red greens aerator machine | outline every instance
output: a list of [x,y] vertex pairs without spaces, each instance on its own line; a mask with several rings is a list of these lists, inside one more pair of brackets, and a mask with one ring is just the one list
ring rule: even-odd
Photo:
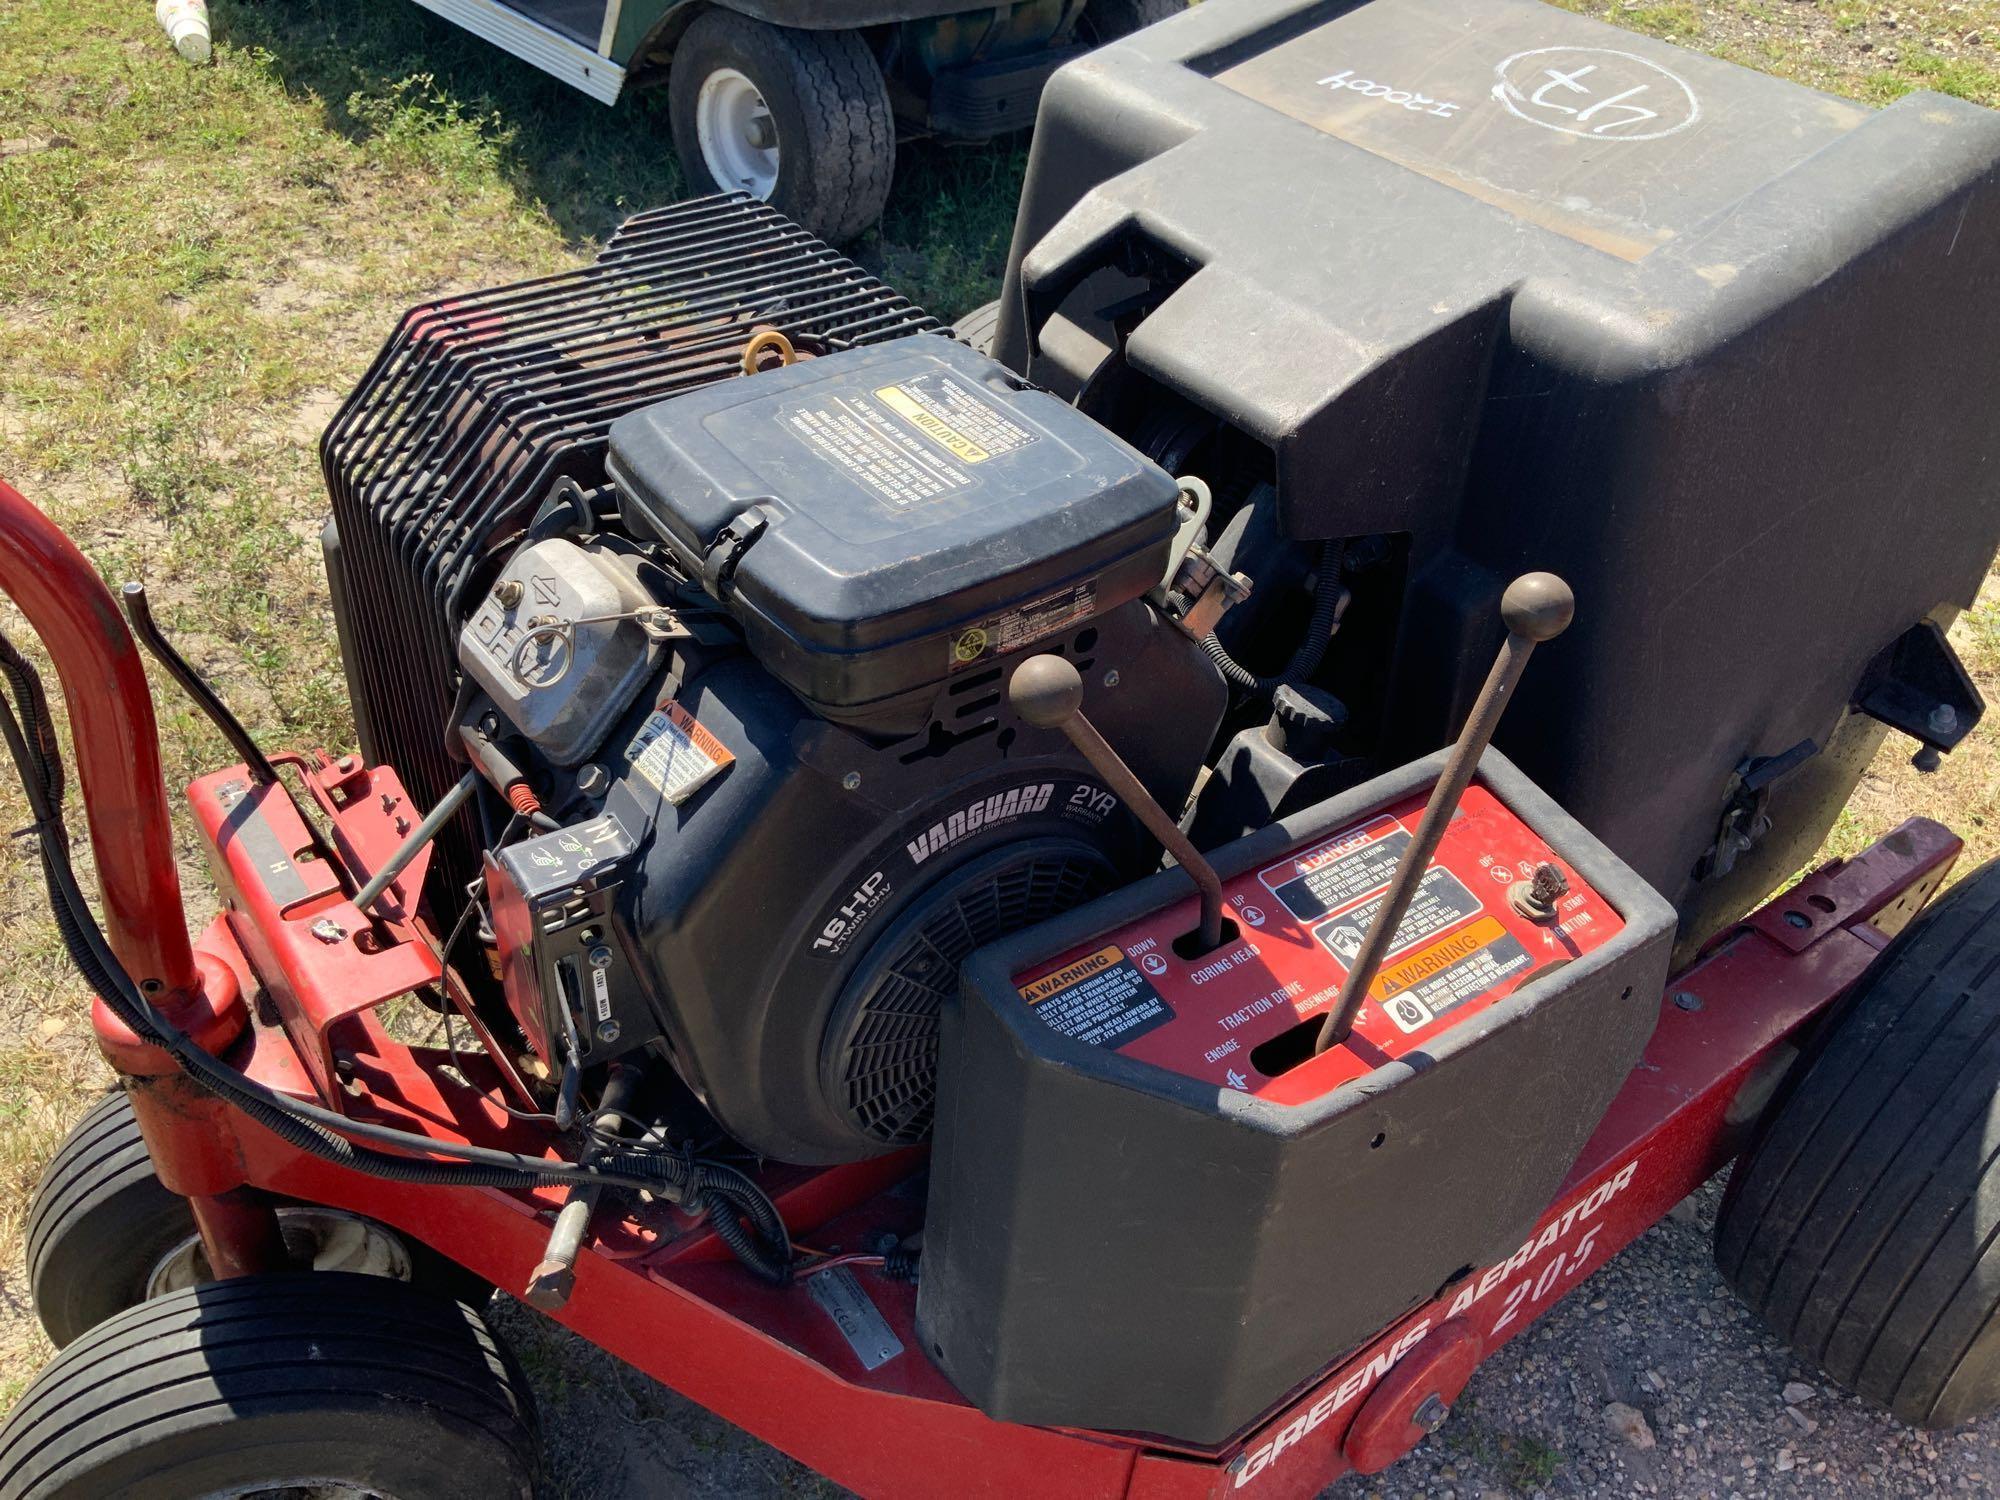
[[[1047,87],[1002,298],[950,330],[763,204],[726,195],[637,215],[582,269],[411,310],[325,433],[326,565],[360,753],[260,749],[127,588],[121,604],[50,521],[0,485],[0,578],[58,672],[70,745],[26,655],[0,647],[1,725],[29,803],[48,894],[123,1088],[87,1115],[47,1170],[27,1236],[36,1310],[60,1353],[0,1426],[0,1500],[253,1494],[311,1482],[403,1498],[528,1496],[539,1459],[526,1383],[477,1310],[497,1286],[848,1487],[871,1496],[1311,1496],[1340,1472],[1381,1470],[1440,1424],[1479,1363],[1710,1175],[1731,1167],[1715,1248],[1727,1279],[1808,1360],[1909,1423],[1952,1425],[2000,1403],[2000,1223],[1982,1126],[2000,1088],[2000,877],[1980,869],[1943,893],[1961,841],[1921,818],[1796,880],[1889,735],[1930,766],[1978,727],[1984,705],[1947,638],[2000,543],[1992,391],[2000,388],[2000,118],[1936,95],[1869,110],[1523,0],[1214,0],[1064,67]],[[221,910],[189,940],[142,651],[221,729],[234,758],[186,788]],[[73,870],[64,820],[81,812],[96,889]]]

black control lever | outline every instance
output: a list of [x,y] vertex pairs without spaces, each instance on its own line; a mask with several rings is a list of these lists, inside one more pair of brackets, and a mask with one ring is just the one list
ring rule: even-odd
[[1561,633],[1573,619],[1575,601],[1571,588],[1553,573],[1533,572],[1515,579],[1502,594],[1501,613],[1508,634],[1428,800],[1413,841],[1403,855],[1383,904],[1368,928],[1360,950],[1321,1029],[1314,1049],[1317,1054],[1345,1040],[1430,864],[1445,831],[1535,647]]
[[1223,939],[1222,886],[1216,872],[1082,712],[1083,684],[1075,665],[1062,657],[1045,654],[1032,657],[1017,668],[1008,686],[1009,702],[1018,717],[1036,728],[1061,730],[1121,801],[1134,812],[1196,884],[1201,896],[1199,951],[1205,953],[1219,947]]

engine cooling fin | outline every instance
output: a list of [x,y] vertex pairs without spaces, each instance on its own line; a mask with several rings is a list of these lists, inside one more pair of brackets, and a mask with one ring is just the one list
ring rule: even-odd
[[929,1138],[935,1109],[940,1005],[957,988],[959,964],[975,949],[1078,906],[1113,887],[1116,872],[1104,854],[1088,845],[1061,839],[1037,839],[1002,849],[973,862],[927,891],[870,951],[845,987],[828,1029],[822,1069],[829,1095],[858,1131],[887,1146],[913,1145]]
[[[482,564],[517,535],[560,479],[587,489],[603,483],[607,428],[619,416],[739,373],[745,344],[757,329],[774,327],[807,352],[825,352],[935,330],[935,319],[762,202],[735,193],[681,204],[628,219],[590,267],[440,300],[410,310],[323,435],[320,456],[333,507],[326,543],[335,609],[363,751],[373,760],[395,764],[420,805],[433,804],[459,775],[442,746],[443,712],[455,690],[454,638],[469,589],[482,582]],[[468,823],[440,838],[430,889],[461,887],[477,867]]]

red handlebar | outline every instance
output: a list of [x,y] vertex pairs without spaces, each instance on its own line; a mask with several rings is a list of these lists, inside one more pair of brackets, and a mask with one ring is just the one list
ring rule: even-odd
[[98,873],[110,946],[136,981],[163,1002],[194,997],[201,985],[186,928],[153,708],[140,654],[111,594],[92,566],[56,524],[0,479],[0,587],[18,606],[54,661],[70,717],[71,742]]

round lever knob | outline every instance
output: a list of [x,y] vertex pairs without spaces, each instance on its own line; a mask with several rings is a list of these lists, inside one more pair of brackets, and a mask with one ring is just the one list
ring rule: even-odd
[[1535,643],[1545,642],[1562,633],[1572,621],[1575,610],[1574,594],[1567,583],[1552,573],[1537,571],[1522,575],[1507,586],[1501,601],[1501,617],[1509,632]]
[[1030,725],[1044,729],[1060,728],[1080,711],[1083,699],[1083,683],[1074,664],[1059,656],[1043,654],[1031,658],[1017,668],[1009,684],[1009,701],[1015,713]]

